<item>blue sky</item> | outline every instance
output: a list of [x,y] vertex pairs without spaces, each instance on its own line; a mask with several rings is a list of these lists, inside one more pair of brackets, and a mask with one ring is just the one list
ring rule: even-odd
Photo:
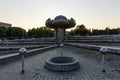
[[73,17],[76,21],[77,24],[84,24],[87,28],[91,29],[92,28],[99,29],[103,29],[106,27],[115,28],[120,27],[120,0],[0,0],[0,22],[5,22],[12,23],[14,27],[15,26],[19,26],[27,30],[33,28],[33,27],[37,27],[44,26],[45,24],[46,19],[50,18],[49,17],[53,19],[55,17],[59,15],[63,15],[69,18]]

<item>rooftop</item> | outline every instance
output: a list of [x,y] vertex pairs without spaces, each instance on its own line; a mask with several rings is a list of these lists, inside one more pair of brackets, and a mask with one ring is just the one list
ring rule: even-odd
[[0,24],[4,24],[11,25],[13,24],[2,22],[0,22]]

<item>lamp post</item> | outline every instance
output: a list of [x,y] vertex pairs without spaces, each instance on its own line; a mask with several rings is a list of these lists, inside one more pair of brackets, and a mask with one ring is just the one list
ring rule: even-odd
[[28,51],[24,48],[20,48],[19,51],[19,53],[21,57],[22,65],[22,69],[21,73],[23,74],[25,72],[24,67],[24,56],[27,52]]
[[108,48],[102,47],[101,46],[100,51],[102,55],[102,68],[103,68],[102,72],[106,72],[105,69],[104,62],[105,64],[105,55],[107,54]]

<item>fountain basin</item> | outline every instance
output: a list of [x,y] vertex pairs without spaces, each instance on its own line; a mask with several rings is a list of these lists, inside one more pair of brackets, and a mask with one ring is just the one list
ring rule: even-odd
[[52,57],[47,60],[46,60],[45,64],[45,68],[46,68],[53,71],[70,71],[78,69],[80,65],[79,66],[79,61],[71,57],[61,56],[57,57]]

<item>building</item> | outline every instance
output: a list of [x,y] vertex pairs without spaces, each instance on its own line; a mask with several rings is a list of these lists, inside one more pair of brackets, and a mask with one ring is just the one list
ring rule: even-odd
[[0,21],[0,26],[8,27],[12,27],[12,24],[1,22]]

